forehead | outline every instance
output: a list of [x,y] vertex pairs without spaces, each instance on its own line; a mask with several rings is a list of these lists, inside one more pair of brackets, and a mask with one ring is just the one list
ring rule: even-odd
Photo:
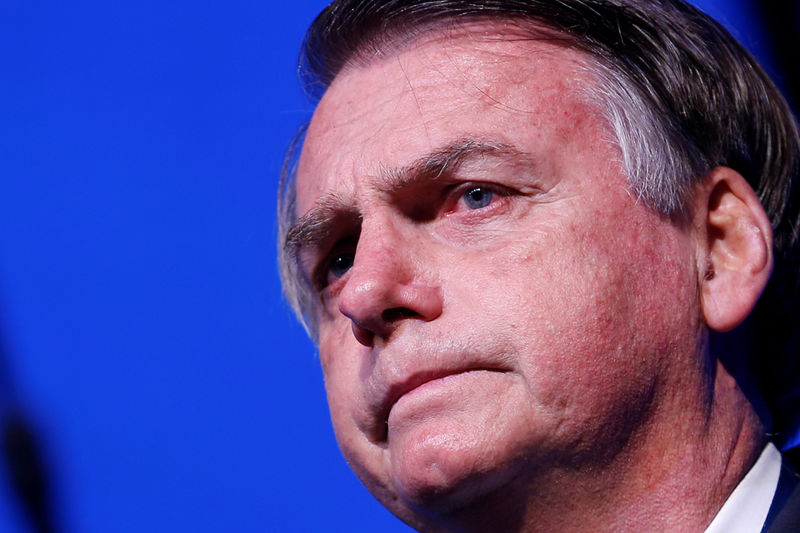
[[598,113],[585,103],[580,88],[589,83],[583,55],[533,35],[531,30],[512,23],[472,22],[421,36],[391,53],[349,66],[337,76],[321,100],[311,121],[298,165],[297,182],[297,211],[300,216],[310,210],[320,197],[333,191],[340,195],[355,197],[371,178],[391,169],[400,167],[460,138],[484,138],[514,146],[542,145],[543,140],[573,137],[570,132]]

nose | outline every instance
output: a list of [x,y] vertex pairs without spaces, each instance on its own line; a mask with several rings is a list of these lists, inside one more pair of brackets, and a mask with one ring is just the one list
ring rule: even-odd
[[373,347],[377,338],[385,343],[402,323],[411,320],[432,321],[442,314],[443,305],[440,287],[429,279],[430,272],[423,274],[422,254],[404,238],[385,226],[371,232],[363,225],[354,261],[345,284],[339,296],[339,311],[350,319],[353,333],[358,342],[367,347]]

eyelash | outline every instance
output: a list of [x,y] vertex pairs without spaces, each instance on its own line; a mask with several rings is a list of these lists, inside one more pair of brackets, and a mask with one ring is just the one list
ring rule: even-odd
[[[337,258],[347,255],[355,256],[355,251],[356,241],[349,239],[337,242],[332,248],[331,251],[327,254],[314,271],[313,281],[318,291],[321,291],[330,285],[329,276],[332,267]],[[351,251],[347,250],[351,247]]]
[[484,206],[473,208],[466,207],[467,213],[474,213],[477,217],[479,212],[485,214],[487,210],[499,207],[498,202],[503,199],[511,195],[511,191],[503,187],[494,184],[478,183],[471,182],[457,186],[453,192],[447,196],[449,197],[446,203],[446,207],[444,211],[445,215],[454,215],[461,203],[465,202],[465,198],[468,193],[479,189],[487,192],[491,195],[488,204]]

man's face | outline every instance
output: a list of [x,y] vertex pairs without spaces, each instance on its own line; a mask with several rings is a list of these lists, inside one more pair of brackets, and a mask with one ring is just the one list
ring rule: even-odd
[[298,168],[297,210],[308,231],[298,254],[303,270],[319,290],[319,348],[335,432],[345,457],[370,490],[398,515],[416,524],[415,512],[446,513],[511,485],[536,490],[536,483],[585,468],[608,466],[636,442],[650,438],[653,422],[662,416],[666,385],[698,344],[694,237],[646,208],[629,190],[620,163],[620,154],[596,109],[580,95],[590,80],[576,53],[542,42],[512,38],[508,26],[500,38],[491,25],[472,24],[443,35],[429,35],[388,56],[347,69],[334,80],[313,117]]

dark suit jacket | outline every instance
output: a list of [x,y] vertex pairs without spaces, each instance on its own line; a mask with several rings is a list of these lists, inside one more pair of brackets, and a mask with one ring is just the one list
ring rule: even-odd
[[782,459],[781,472],[777,488],[762,533],[800,533],[800,476],[784,455]]

